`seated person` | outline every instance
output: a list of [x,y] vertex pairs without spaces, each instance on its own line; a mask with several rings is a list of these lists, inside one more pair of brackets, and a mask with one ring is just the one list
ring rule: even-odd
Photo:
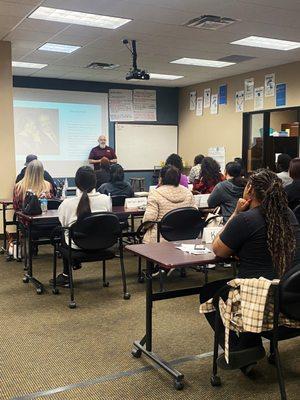
[[195,179],[199,179],[200,174],[201,170],[201,164],[204,158],[205,157],[201,154],[199,155],[197,155],[194,160],[194,166],[192,167],[188,177],[190,183],[194,183]]
[[110,182],[102,184],[98,190],[100,193],[112,196],[118,196],[123,195],[129,198],[134,196],[134,192],[132,188],[128,182],[124,181],[124,171],[121,165],[117,164],[115,164],[111,166],[111,178]]
[[[161,169],[160,174],[159,185],[157,189],[150,191],[147,205],[143,219],[143,222],[150,221],[160,221],[166,213],[172,210],[183,207],[196,207],[195,204],[194,197],[191,191],[179,184],[180,180],[180,173],[177,168],[167,165]],[[148,229],[144,237],[144,243],[157,242],[157,226],[155,225]]]
[[291,157],[287,154],[286,154],[282,153],[284,154],[279,154],[276,165],[277,169],[277,176],[282,180],[284,188],[287,185],[292,183],[293,179],[290,177],[289,172],[289,167],[291,159]]
[[[15,183],[17,183],[24,178],[25,172],[28,165],[31,161],[36,160],[37,160],[37,156],[32,154],[28,154],[30,155],[27,155],[25,163],[23,168],[17,176]],[[52,190],[55,197],[56,194],[56,187],[55,183],[53,179],[48,172],[44,170],[44,180],[49,182],[52,186]]]
[[293,210],[296,206],[300,204],[300,158],[295,158],[291,160],[289,167],[289,174],[292,180],[292,183],[285,186],[285,191],[287,195],[288,199],[288,203],[289,207]]
[[220,170],[220,166],[217,161],[210,157],[204,157],[204,158],[201,164],[201,170],[199,178],[194,181],[193,187],[193,191],[197,191],[201,194],[207,194],[212,192],[217,183],[221,182],[226,178],[221,174]]
[[49,199],[53,197],[53,188],[51,184],[44,179],[44,169],[42,163],[36,159],[28,163],[28,165],[25,169],[25,173],[23,178],[17,183],[15,185],[13,193],[13,206],[15,210],[22,210],[23,202],[27,191],[30,190],[40,198],[45,197]]
[[[99,193],[95,191],[96,181],[96,177],[93,169],[88,166],[83,166],[78,169],[75,176],[75,184],[79,190],[79,196],[68,198],[63,201],[58,210],[59,221],[63,227],[69,227],[78,220],[84,218],[92,213],[101,212],[110,212],[111,208],[110,199],[105,195]],[[59,286],[68,287],[69,286],[68,269],[68,264],[67,260],[64,260],[64,264],[63,273],[57,276],[56,284]],[[65,236],[65,245],[68,245],[68,236],[66,231]],[[79,268],[79,264],[72,267],[75,269]],[[72,244],[72,248],[77,248],[75,244]],[[50,283],[52,283],[51,279]]]
[[239,157],[235,157],[234,160],[234,162],[236,162],[240,164],[241,166],[241,175],[242,177],[246,177],[247,175],[246,171],[245,170],[243,159]]
[[183,164],[182,159],[178,154],[172,153],[167,159],[165,163],[167,165],[171,165],[178,169],[180,173],[180,180],[179,184],[183,186],[188,188],[188,178],[186,175],[182,174],[183,168]]
[[208,207],[213,208],[220,206],[221,208],[221,212],[223,219],[223,221],[225,224],[234,211],[237,203],[238,199],[243,196],[244,187],[246,186],[246,181],[241,177],[241,173],[242,169],[240,164],[236,162],[228,162],[225,167],[225,181],[219,182],[214,188],[208,199]]
[[101,185],[110,181],[111,176],[110,171],[110,162],[107,157],[102,157],[102,158],[99,163],[100,167],[99,169],[95,170],[96,178],[96,189],[100,188]]
[[[287,270],[300,263],[300,232],[297,220],[288,206],[282,183],[275,173],[266,169],[261,169],[251,175],[245,188],[243,198],[239,200],[234,212],[223,229],[216,237],[213,243],[213,250],[217,256],[224,258],[234,255],[239,257],[238,278],[258,278],[263,277],[270,280],[282,277]],[[265,355],[260,334],[245,332],[237,336],[234,332],[230,332],[230,349],[232,356],[225,368],[236,369],[252,365]],[[228,279],[207,283],[200,292],[200,302],[203,303],[214,296],[226,283]],[[204,315],[214,329],[215,312]],[[220,345],[224,347],[224,331],[223,328],[220,337]],[[219,365],[225,367],[224,354],[219,359]]]

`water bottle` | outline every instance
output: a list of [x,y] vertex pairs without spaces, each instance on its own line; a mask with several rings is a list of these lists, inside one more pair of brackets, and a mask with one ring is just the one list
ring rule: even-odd
[[48,201],[46,197],[42,197],[40,200],[40,202],[42,213],[46,213],[48,208]]
[[60,196],[64,199],[66,198],[67,194],[68,185],[68,181],[67,178],[65,178],[62,190],[62,196]]

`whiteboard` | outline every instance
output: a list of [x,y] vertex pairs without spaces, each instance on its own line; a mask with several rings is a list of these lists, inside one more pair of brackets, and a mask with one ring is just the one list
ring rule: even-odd
[[172,153],[177,153],[177,146],[178,138],[177,131],[178,127],[173,125],[151,125],[129,124],[115,124],[115,147],[118,160],[118,163],[122,165],[125,170],[153,170],[154,166],[158,166]]

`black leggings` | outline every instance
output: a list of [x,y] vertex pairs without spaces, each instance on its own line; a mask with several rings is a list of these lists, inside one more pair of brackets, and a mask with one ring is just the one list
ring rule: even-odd
[[[65,275],[69,275],[69,266],[68,259],[64,258],[63,259],[63,274]],[[72,266],[78,267],[80,264],[81,263],[77,260],[73,260],[72,262]]]
[[[234,331],[230,331],[229,342],[230,350],[239,350],[256,346],[261,345],[261,338],[260,334],[244,332],[239,334],[239,337]],[[203,286],[200,291],[200,302],[201,304],[212,298],[221,288],[225,286],[230,279],[225,279],[211,282]],[[220,346],[224,349],[225,336],[225,329],[222,323],[219,330],[219,342]],[[215,330],[215,311],[210,313],[206,313],[205,316],[213,330]],[[223,300],[227,300],[227,294],[222,296]]]

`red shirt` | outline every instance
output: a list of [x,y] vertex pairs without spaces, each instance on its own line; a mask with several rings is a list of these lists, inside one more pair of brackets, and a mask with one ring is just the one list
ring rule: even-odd
[[[107,146],[103,149],[98,145],[92,149],[89,155],[89,159],[98,160],[99,160],[104,157],[108,158],[110,160],[116,159],[117,157],[113,149],[112,148]],[[94,169],[96,170],[100,169],[100,164],[94,164]]]
[[206,184],[201,178],[200,180],[198,179],[195,180],[193,186],[193,190],[196,191],[200,192],[202,194],[208,194],[212,192],[217,183],[218,183],[225,180],[225,178],[221,173],[219,176],[219,180],[210,179]]

